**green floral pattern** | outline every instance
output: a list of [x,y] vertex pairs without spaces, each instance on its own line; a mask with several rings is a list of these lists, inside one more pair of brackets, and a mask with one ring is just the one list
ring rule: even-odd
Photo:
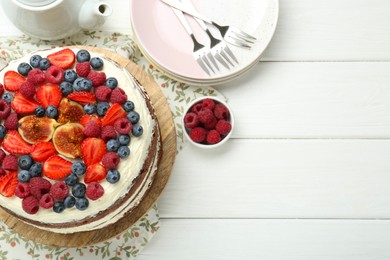
[[[12,38],[0,37],[0,69],[10,61],[21,57],[33,51],[59,46],[80,45],[94,46],[109,49],[131,59],[153,77],[166,97],[172,112],[176,128],[177,138],[177,153],[187,144],[183,135],[183,127],[181,120],[186,105],[196,98],[203,96],[216,96],[224,98],[219,92],[210,87],[195,87],[171,79],[146,60],[132,39],[132,35],[95,31],[85,31],[63,40],[53,41],[46,41],[32,38],[25,35]],[[0,259],[59,259],[63,260],[72,259],[133,259],[149,242],[160,227],[157,205],[155,205],[136,223],[130,228],[114,238],[98,244],[79,248],[69,248],[53,247],[37,243],[26,239],[7,227],[4,223],[0,222]]]

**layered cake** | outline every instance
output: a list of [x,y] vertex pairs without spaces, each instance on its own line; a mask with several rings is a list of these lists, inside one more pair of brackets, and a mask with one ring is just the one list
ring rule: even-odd
[[143,87],[123,68],[114,61],[101,54],[82,49],[70,48],[56,48],[50,50],[40,51],[13,62],[3,69],[0,74],[0,136],[1,140],[0,159],[0,206],[10,214],[27,223],[41,229],[58,233],[74,233],[104,228],[129,214],[146,195],[155,175],[161,156],[161,146],[160,133],[156,115],[150,100]]

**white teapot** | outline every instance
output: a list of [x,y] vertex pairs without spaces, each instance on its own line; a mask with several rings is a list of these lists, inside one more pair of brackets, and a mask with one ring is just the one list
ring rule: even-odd
[[112,14],[112,8],[108,3],[97,0],[1,0],[1,4],[4,12],[17,28],[26,34],[38,38],[46,40],[53,40],[65,38],[78,32],[83,29],[96,29],[102,25],[107,17]]

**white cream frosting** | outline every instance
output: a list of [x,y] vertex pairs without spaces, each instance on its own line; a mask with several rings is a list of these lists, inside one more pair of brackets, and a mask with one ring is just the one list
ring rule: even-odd
[[[46,224],[57,224],[73,222],[96,216],[101,212],[112,206],[114,202],[126,195],[132,186],[133,181],[140,173],[149,150],[153,137],[153,129],[156,122],[151,116],[143,95],[139,87],[135,86],[132,75],[122,68],[118,66],[113,62],[108,60],[101,54],[90,52],[92,57],[101,57],[104,61],[104,66],[103,70],[107,77],[113,77],[117,78],[120,87],[126,92],[128,99],[133,101],[135,105],[135,109],[140,115],[140,119],[139,124],[142,125],[144,131],[142,136],[138,137],[131,136],[131,141],[129,147],[131,152],[129,157],[125,159],[121,159],[118,169],[121,175],[120,181],[115,184],[111,184],[104,180],[100,182],[104,189],[104,195],[96,201],[90,200],[87,210],[81,211],[75,208],[66,209],[61,213],[56,213],[51,209],[46,209],[40,208],[38,212],[32,215],[25,212],[22,208],[22,200],[15,196],[8,198],[0,196],[0,204],[4,207],[27,219],[35,221],[41,221]],[[69,233],[85,231],[101,228],[117,221],[129,210],[137,206],[153,180],[153,174],[149,174],[145,181],[145,185],[140,185],[129,200],[111,213],[106,216],[88,224],[67,228],[59,228],[53,227],[49,228],[38,226],[39,228],[60,233]],[[0,72],[0,79],[3,83],[4,73],[8,70],[16,70],[19,63],[23,61],[28,62],[30,56],[18,60],[10,63],[4,70]],[[56,48],[51,50],[35,52],[43,57],[60,49]],[[158,159],[156,154],[150,170],[154,173],[157,168]],[[72,49],[76,53],[78,49]],[[158,139],[160,137],[157,132]]]

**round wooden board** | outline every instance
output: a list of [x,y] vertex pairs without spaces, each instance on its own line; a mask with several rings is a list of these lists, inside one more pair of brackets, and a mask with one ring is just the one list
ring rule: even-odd
[[138,220],[154,205],[168,181],[174,162],[176,154],[176,132],[171,112],[166,99],[156,82],[143,70],[130,60],[114,52],[104,49],[86,46],[73,46],[76,48],[83,48],[97,53],[101,53],[113,60],[127,69],[141,84],[146,90],[151,100],[156,111],[161,133],[163,154],[153,183],[147,194],[138,206],[128,216],[113,224],[105,228],[93,231],[83,232],[71,234],[59,234],[41,230],[25,223],[10,215],[0,208],[0,219],[4,221],[10,228],[26,238],[47,245],[65,247],[80,247],[98,243],[114,237],[132,226]]

